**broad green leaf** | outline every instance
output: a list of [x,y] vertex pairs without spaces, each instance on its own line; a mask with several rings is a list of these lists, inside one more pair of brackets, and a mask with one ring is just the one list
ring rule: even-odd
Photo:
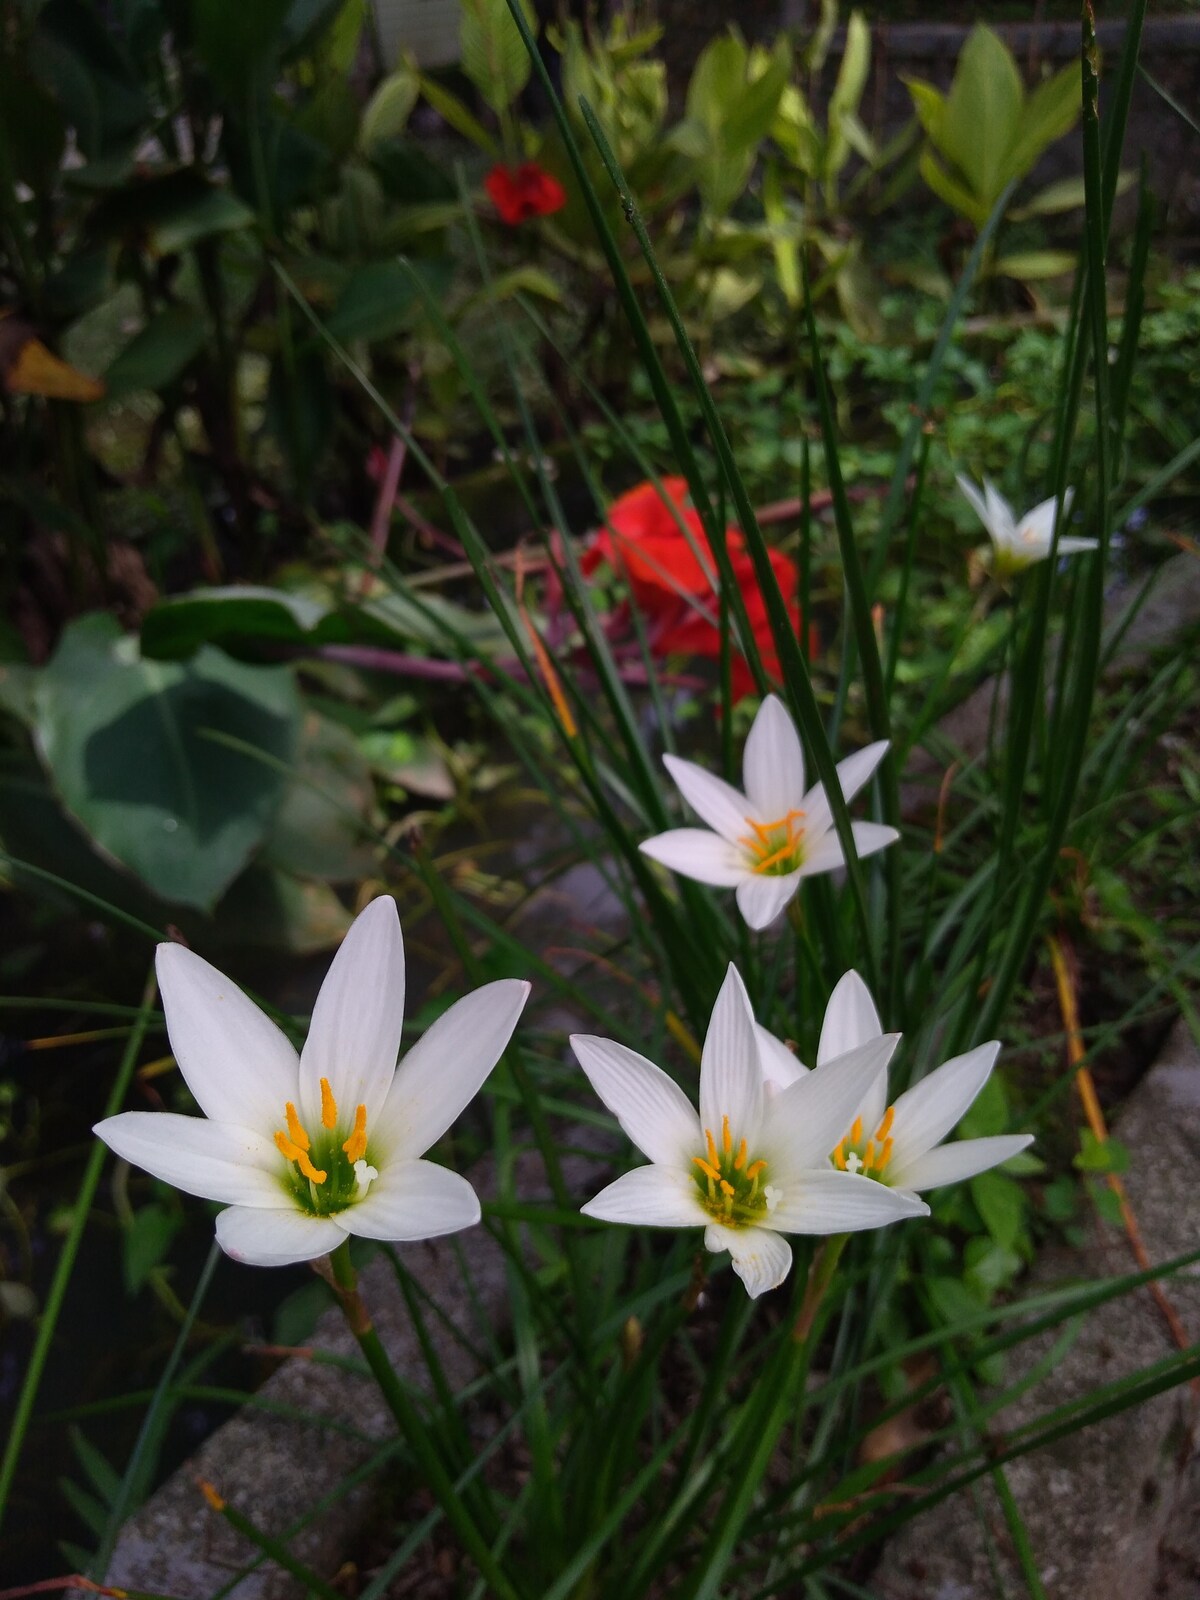
[[254,757],[257,750],[282,763],[292,759],[301,715],[293,676],[284,668],[250,668],[206,647],[186,666],[141,660],[135,639],[123,636],[113,618],[96,613],[69,624],[35,691],[37,748],[65,805],[103,853],[130,869],[161,898],[207,911],[261,846],[285,783],[279,771]]
[[151,251],[159,256],[177,253],[214,234],[232,232],[251,226],[255,220],[255,212],[227,187],[208,187],[205,191],[181,203],[168,213],[158,218],[149,232],[148,241]]
[[1074,62],[1034,89],[1025,102],[1021,118],[1006,156],[1004,182],[1029,172],[1045,150],[1072,128],[1080,116],[1082,92],[1079,66]]
[[921,80],[904,77],[903,81],[908,89],[920,124],[936,145],[940,140],[946,102],[945,96],[935,87]]
[[929,187],[953,209],[966,217],[980,227],[985,223],[989,214],[981,205],[970,190],[948,173],[938,160],[931,147],[927,146],[922,151],[919,163],[920,174]]
[[397,137],[403,133],[420,94],[421,80],[414,61],[406,56],[394,71],[380,83],[364,110],[359,131],[359,146],[368,153],[380,141]]
[[1011,52],[995,32],[978,23],[962,48],[936,142],[942,154],[966,176],[986,218],[1009,178],[1009,155],[1022,123],[1024,95],[1021,79]]
[[[505,111],[525,87],[531,70],[530,59],[505,0],[462,0],[462,19],[460,28],[461,66],[488,106],[497,113]],[[537,19],[529,0],[520,0],[529,28],[536,33]]]
[[846,44],[828,111],[828,134],[823,176],[827,182],[832,180],[841,170],[849,156],[853,141],[848,126],[850,119],[855,119],[865,86],[870,64],[871,39],[869,26],[858,10],[851,13],[847,26]]
[[[1067,178],[1050,184],[1036,193],[1023,206],[1013,209],[1009,214],[1013,222],[1040,215],[1048,215],[1083,207],[1086,201],[1083,178]],[[1114,192],[1119,195],[1128,191],[1136,180],[1136,174],[1128,170],[1119,172]]]
[[209,337],[207,320],[201,313],[187,306],[173,306],[159,313],[118,353],[104,376],[109,395],[117,398],[138,391],[159,391],[176,380],[206,345]]
[[164,1263],[171,1243],[181,1224],[181,1214],[157,1202],[149,1202],[137,1211],[122,1237],[122,1263],[125,1286],[130,1295],[136,1295],[144,1285],[151,1272]]
[[235,651],[240,641],[260,641],[267,647],[277,643],[300,645],[335,641],[316,636],[320,624],[331,615],[327,606],[308,597],[266,587],[245,585],[215,587],[163,599],[154,606],[144,619],[140,638],[143,657],[170,661],[189,658],[203,644],[216,644]]
[[971,1196],[990,1235],[997,1244],[1008,1250],[1014,1249],[1023,1232],[1027,1206],[1024,1191],[1012,1179],[993,1171],[988,1171],[970,1180]]
[[1023,281],[1032,281],[1060,276],[1075,269],[1076,256],[1069,252],[1044,250],[1009,254],[994,261],[992,268],[993,273]]
[[395,335],[408,323],[417,297],[412,273],[397,261],[379,261],[359,268],[352,276],[327,321],[327,331],[342,343],[360,339],[370,341],[384,339]]
[[686,116],[715,132],[724,122],[728,108],[744,86],[748,62],[748,53],[740,36],[731,31],[715,38],[703,50],[697,61],[688,86],[685,108]]

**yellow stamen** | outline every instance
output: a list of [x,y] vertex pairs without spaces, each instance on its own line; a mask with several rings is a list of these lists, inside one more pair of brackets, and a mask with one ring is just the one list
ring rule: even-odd
[[306,1151],[310,1149],[310,1140],[298,1117],[294,1103],[287,1102],[285,1108],[288,1135],[292,1143],[301,1150]]
[[886,1114],[880,1124],[875,1136],[881,1143],[887,1140],[894,1120],[895,1105],[888,1107]]
[[710,1129],[706,1128],[705,1133],[707,1145],[707,1154],[710,1164],[715,1167],[719,1167],[720,1163],[719,1157],[713,1135]]
[[365,1104],[359,1104],[356,1110],[354,1126],[350,1136],[341,1147],[352,1164],[363,1158],[367,1147],[366,1126],[367,1114]]
[[875,1145],[874,1140],[868,1140],[865,1150],[863,1160],[863,1171],[866,1172],[873,1168],[875,1164]]
[[733,1145],[728,1115],[724,1115],[722,1119],[722,1138],[724,1154],[727,1156],[731,1154]]
[[746,1175],[748,1179],[755,1179],[765,1170],[767,1164],[765,1160],[757,1160],[746,1169]]
[[320,1078],[322,1124],[326,1129],[331,1130],[337,1125],[337,1108],[336,1101],[327,1078]]
[[[784,817],[762,824],[749,817],[744,819],[751,830],[749,835],[739,837],[737,841],[753,858],[752,870],[758,873],[768,872],[775,866],[796,856],[801,847],[804,829],[801,819],[806,815],[802,809],[792,809]],[[780,843],[780,829],[784,835]]]
[[744,1137],[740,1142],[738,1152],[733,1164],[735,1171],[740,1171],[745,1165],[747,1154],[747,1141]]
[[832,1158],[835,1166],[841,1170],[845,1170],[846,1162],[846,1156],[845,1149],[846,1141],[844,1137],[834,1150]]
[[693,1161],[708,1178],[713,1181],[720,1181],[720,1173],[718,1169],[710,1164],[701,1157],[692,1157]]
[[856,1118],[849,1135],[849,1141],[852,1146],[856,1146],[861,1143],[863,1134],[863,1127],[861,1115]]
[[324,1183],[327,1173],[314,1167],[305,1149],[294,1143],[280,1130],[275,1133],[275,1143],[286,1159],[297,1163],[302,1174],[316,1184]]
[[728,1199],[734,1197],[735,1193],[734,1186],[725,1179],[721,1179],[719,1186]]
[[876,1170],[882,1172],[887,1166],[890,1161],[892,1155],[894,1140],[889,1136],[884,1142],[876,1164]]

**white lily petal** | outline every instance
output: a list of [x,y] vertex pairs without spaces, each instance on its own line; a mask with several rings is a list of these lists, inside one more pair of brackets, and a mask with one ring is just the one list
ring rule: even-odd
[[687,803],[705,823],[728,842],[733,843],[748,832],[747,819],[752,816],[757,820],[772,820],[759,818],[749,800],[730,785],[692,762],[667,754],[662,760]]
[[1056,497],[1052,496],[1035,506],[1022,517],[1016,529],[1016,540],[1019,545],[1039,549],[1048,554],[1055,522]]
[[965,1180],[998,1165],[1027,1148],[1033,1141],[1033,1135],[1011,1135],[961,1140],[940,1145],[917,1157],[904,1168],[896,1168],[893,1161],[886,1174],[889,1183],[896,1188],[909,1191],[922,1191]]
[[745,851],[713,832],[694,828],[684,828],[664,832],[641,843],[639,847],[643,853],[671,870],[698,881],[718,887],[734,887],[746,878],[748,871]]
[[728,1118],[734,1144],[744,1138],[753,1146],[760,1128],[763,1111],[763,1080],[752,1008],[742,979],[731,963],[715,1003],[703,1045],[700,1070],[699,1093],[701,1127],[710,1130],[719,1144],[722,1138],[723,1118]]
[[1057,549],[1060,556],[1090,552],[1099,548],[1099,541],[1093,538],[1070,536],[1063,536],[1059,541]]
[[[845,859],[840,840],[832,828],[814,844],[801,867],[802,876],[811,876],[845,867]],[[896,842],[900,836],[897,830],[886,825],[854,821],[851,826],[857,856],[861,860]]]
[[851,826],[856,849],[859,859],[864,859],[893,844],[899,840],[901,834],[894,828],[886,825],[870,822],[854,821]]
[[[874,742],[839,762],[836,768],[844,799],[848,805],[874,774],[889,749],[889,741],[884,740]],[[805,797],[803,801],[806,830],[814,839],[834,828],[833,818],[824,784],[818,783]]]
[[834,1170],[805,1172],[786,1188],[771,1218],[772,1226],[788,1233],[830,1235],[873,1228],[914,1216],[928,1215],[928,1207],[914,1197],[867,1178]]
[[403,1160],[384,1163],[363,1198],[338,1215],[337,1221],[352,1235],[392,1242],[428,1239],[455,1232],[475,1225],[482,1215],[478,1198],[470,1184],[458,1174],[432,1162],[421,1160]]
[[783,819],[789,811],[802,805],[805,788],[805,764],[800,740],[791,717],[776,695],[768,695],[763,701],[747,737],[743,754],[743,780],[747,797],[762,820]]
[[940,1142],[962,1117],[986,1083],[1000,1049],[999,1041],[991,1041],[945,1063],[900,1096],[895,1103],[895,1118],[892,1131],[894,1143],[892,1162],[894,1170],[902,1171]]
[[434,1022],[397,1068],[381,1110],[373,1121],[368,1114],[367,1129],[371,1150],[379,1149],[392,1159],[412,1160],[432,1147],[478,1092],[510,1040],[531,988],[527,982],[508,979],[487,984],[460,999]]
[[621,1176],[581,1207],[582,1214],[602,1220],[640,1226],[669,1227],[691,1227],[704,1225],[709,1218],[701,1204],[695,1182],[680,1170],[652,1164],[634,1169]]
[[679,1086],[663,1070],[627,1046],[596,1036],[573,1035],[569,1041],[581,1066],[600,1099],[616,1117],[626,1135],[651,1161],[685,1170],[692,1156],[701,1152],[703,1142],[701,1128],[695,1108]]
[[838,836],[831,826],[824,834],[815,835],[807,844],[803,863],[799,871],[800,877],[809,877],[844,868],[846,864],[845,856]]
[[846,1053],[871,1040],[882,1036],[883,1031],[879,1016],[867,985],[856,971],[850,970],[845,973],[833,990],[826,1008],[817,1054],[818,1065]]
[[298,1099],[298,1057],[285,1035],[234,983],[193,952],[178,944],[161,944],[156,951],[156,968],[171,1045],[182,1075],[201,1110],[212,1120],[268,1130],[282,1125],[285,1103]]
[[956,481],[960,490],[972,506],[984,527],[990,532],[990,513],[984,498],[974,483],[961,474],[956,474]]
[[405,968],[402,936],[395,901],[387,894],[372,901],[351,925],[324,980],[313,1011],[310,1030],[301,1055],[300,1092],[304,1119],[309,1127],[320,1126],[321,1108],[320,1078],[327,1078],[338,1105],[340,1118],[349,1131],[358,1104],[366,1104],[368,1125],[383,1103],[392,1080],[401,1039],[405,993]]
[[808,1069],[785,1044],[760,1024],[755,1023],[755,1032],[764,1084],[769,1093],[781,1091],[808,1074]]
[[285,1163],[271,1140],[256,1130],[173,1113],[134,1112],[120,1114],[100,1121],[92,1130],[119,1156],[186,1193],[225,1203],[285,1209],[295,1205],[283,1187]]
[[268,1210],[253,1206],[233,1206],[219,1213],[216,1219],[217,1244],[233,1259],[249,1265],[280,1266],[313,1260],[334,1251],[349,1235],[334,1219],[312,1217],[296,1209]]
[[761,930],[772,924],[797,892],[803,871],[803,869],[781,876],[773,876],[762,874],[749,874],[737,886],[736,896],[738,909],[750,929]]
[[1009,503],[985,476],[984,480],[984,492],[988,513],[987,525],[995,545],[1010,551],[1016,543],[1017,532],[1014,514]]
[[827,1168],[832,1152],[847,1131],[876,1078],[885,1072],[900,1036],[891,1034],[870,1040],[850,1052],[818,1067],[770,1101],[759,1150],[768,1162],[767,1182],[785,1187],[808,1170]]
[[756,1298],[777,1287],[785,1280],[792,1266],[792,1249],[789,1243],[771,1228],[756,1226],[742,1229],[713,1228],[710,1232],[722,1238],[722,1247],[729,1250],[734,1271],[741,1280],[751,1298]]

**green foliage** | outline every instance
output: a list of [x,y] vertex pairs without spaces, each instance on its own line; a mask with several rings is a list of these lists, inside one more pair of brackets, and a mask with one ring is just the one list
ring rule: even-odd
[[696,180],[702,202],[715,217],[722,217],[744,191],[758,158],[759,145],[771,127],[792,70],[792,52],[786,39],[781,38],[770,53],[750,50],[735,29],[713,41],[701,52],[688,86],[685,109],[689,128],[696,130],[695,154]]
[[[983,226],[1009,185],[1027,176],[1045,151],[1073,127],[1081,114],[1079,68],[1072,63],[1027,93],[1010,49],[994,31],[980,22],[963,45],[948,95],[918,79],[907,80],[914,107],[928,141],[921,155],[920,174],[941,200],[977,227]],[[993,270],[1027,278],[1059,275],[1072,264],[1055,254],[1028,253],[995,262]],[[1084,198],[1078,182],[1050,186],[1029,202],[1026,213],[1042,214],[1078,206]]]
[[[460,36],[462,69],[493,112],[505,113],[529,81],[530,61],[505,0],[463,0]],[[536,28],[535,14],[529,0],[520,0],[529,27]]]
[[122,863],[165,899],[209,910],[263,842],[283,789],[282,772],[221,741],[227,738],[286,765],[293,758],[300,717],[299,701],[291,675],[282,668],[248,668],[215,651],[202,651],[188,666],[151,663],[136,656],[112,620],[99,614],[72,625],[33,689],[34,733],[40,753],[67,808],[104,852]]

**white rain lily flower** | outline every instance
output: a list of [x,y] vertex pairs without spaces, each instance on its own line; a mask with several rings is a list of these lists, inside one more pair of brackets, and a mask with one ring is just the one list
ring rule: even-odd
[[614,1222],[658,1227],[704,1227],[704,1244],[711,1251],[729,1250],[735,1270],[753,1298],[780,1284],[790,1270],[792,1251],[783,1234],[829,1235],[877,1227],[929,1210],[921,1201],[830,1166],[829,1153],[856,1107],[884,1072],[898,1036],[879,1037],[837,1063],[836,1071],[813,1071],[774,1098],[765,1096],[753,1014],[741,978],[731,965],[714,1007],[701,1057],[698,1113],[680,1087],[665,1072],[629,1048],[599,1037],[572,1036],[571,1044],[594,1089],[651,1164],[628,1171],[581,1208],[586,1215]]
[[[992,566],[998,577],[1008,577],[1049,556],[1054,532],[1056,500],[1053,496],[1037,505],[1017,522],[1011,506],[985,476],[983,494],[964,476],[956,474],[956,482],[982,522],[992,541]],[[1058,541],[1057,555],[1064,556],[1098,549],[1097,539],[1063,535]],[[1075,490],[1069,488],[1064,492],[1063,507],[1064,520],[1069,514]]]
[[[994,1040],[943,1064],[889,1104],[886,1073],[872,1081],[830,1154],[835,1169],[856,1174],[911,1195],[978,1175],[1028,1148],[1033,1135],[993,1136],[942,1143],[985,1086],[1001,1046]],[[854,1061],[865,1047],[885,1036],[868,988],[856,971],[845,973],[829,999],[817,1052],[817,1071],[839,1072],[841,1062]],[[764,1030],[760,1030],[760,1055],[766,1091],[778,1095],[810,1074],[782,1043]]]
[[458,1174],[419,1157],[439,1139],[481,1087],[512,1035],[531,986],[515,979],[493,982],[467,995],[437,1019],[397,1068],[405,997],[404,947],[395,902],[385,895],[371,902],[350,928],[321,987],[302,1054],[232,982],[190,950],[172,943],[158,946],[156,966],[172,1050],[203,1117],[130,1111],[104,1120],[94,1130],[118,1155],[184,1191],[228,1206],[216,1218],[217,1241],[234,1260],[265,1266],[307,1261],[332,1252],[351,1235],[387,1241],[419,1240],[464,1229],[480,1220],[480,1204],[471,1186]]
[[[775,695],[765,697],[748,735],[743,756],[744,794],[690,761],[667,754],[663,761],[687,802],[711,830],[684,827],[658,835],[641,844],[641,851],[674,871],[712,886],[735,888],[739,910],[751,929],[767,928],[794,897],[803,878],[844,867],[845,859],[823,783],[805,791],[805,764],[799,736],[786,709]],[[837,771],[844,799],[849,802],[871,778],[889,746],[880,740],[837,764]],[[853,822],[851,831],[860,858],[885,848],[900,837],[894,828],[868,822]]]

